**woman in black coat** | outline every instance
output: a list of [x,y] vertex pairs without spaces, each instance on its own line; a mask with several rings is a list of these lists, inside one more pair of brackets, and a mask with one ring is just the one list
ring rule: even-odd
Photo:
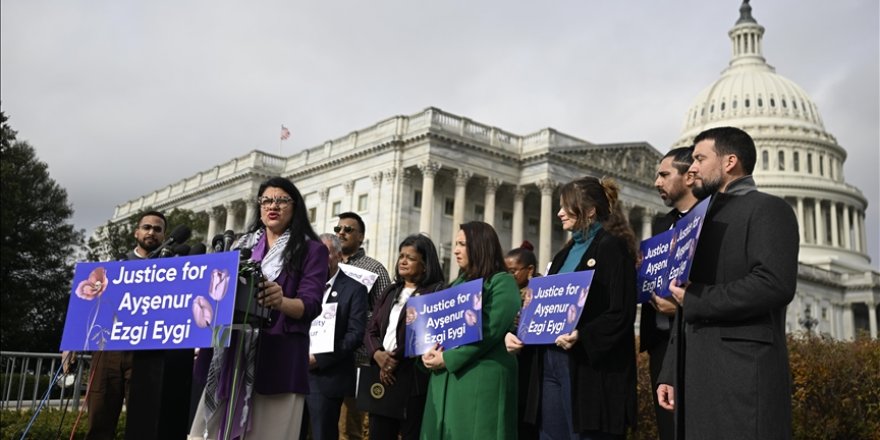
[[419,435],[427,391],[428,373],[416,367],[419,357],[405,358],[406,301],[411,297],[438,291],[444,288],[443,274],[434,244],[428,237],[418,234],[409,236],[400,244],[398,260],[395,269],[395,282],[384,291],[367,327],[364,342],[372,361],[368,374],[361,376],[362,385],[358,397],[359,408],[369,411],[369,438],[373,440],[398,439],[399,434],[405,439],[416,439]]
[[[554,257],[548,275],[587,270],[595,270],[587,300],[575,331],[557,338],[555,345],[538,346],[531,362],[531,372],[525,418],[539,428],[541,438],[560,439],[624,439],[628,428],[633,427],[636,419],[636,375],[634,325],[636,305],[635,237],[618,204],[618,188],[614,180],[586,177],[568,183],[560,189],[560,210],[558,215],[565,230],[572,232],[572,238]],[[514,334],[507,334],[506,344],[509,351],[517,353],[524,345]]]

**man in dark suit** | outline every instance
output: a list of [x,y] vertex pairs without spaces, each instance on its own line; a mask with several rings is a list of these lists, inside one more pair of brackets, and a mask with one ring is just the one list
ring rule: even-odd
[[327,286],[323,300],[324,310],[321,317],[326,318],[329,309],[328,305],[336,304],[334,343],[332,352],[310,355],[309,394],[306,399],[313,440],[338,439],[338,424],[343,398],[354,395],[356,384],[356,368],[354,362],[354,351],[362,344],[366,325],[367,292],[365,287],[339,270],[338,265],[342,257],[342,247],[338,238],[331,234],[322,234],[320,238],[329,251],[329,265]]
[[791,439],[791,383],[785,332],[785,308],[795,295],[799,247],[798,224],[792,207],[783,199],[757,191],[752,174],[756,160],[756,148],[750,136],[742,130],[731,127],[719,127],[704,131],[695,138],[694,161],[689,171],[695,173],[694,194],[699,198],[713,196],[701,232],[689,281],[679,287],[674,281],[669,288],[682,309],[675,318],[684,322],[680,333],[674,333],[671,340],[673,347],[683,344],[687,347],[681,358],[674,356],[675,350],[668,351],[660,377],[657,392],[661,406],[670,410],[683,410],[683,425],[676,426],[678,438],[701,439]]
[[[688,170],[692,163],[693,147],[680,147],[668,151],[658,165],[655,185],[664,204],[673,209],[663,216],[655,220],[652,226],[652,233],[656,235],[673,227],[678,219],[685,215],[698,201],[691,191],[694,183],[694,177]],[[676,302],[660,297],[654,294],[650,302],[642,305],[640,321],[640,335],[639,339],[640,351],[647,351],[650,357],[649,367],[652,389],[656,389],[658,385],[657,380],[669,342],[670,331],[676,310]],[[674,418],[672,413],[660,407],[656,394],[652,393],[654,402],[656,421],[660,440],[674,440]]]
[[[87,398],[89,429],[85,438],[90,440],[116,439],[116,429],[124,400],[127,406],[132,375],[133,351],[100,351],[93,353],[92,363],[93,375]],[[119,259],[130,260],[139,260],[148,258],[149,254],[158,248],[164,242],[167,221],[164,215],[157,211],[149,211],[142,214],[133,233],[137,244],[135,248]]]

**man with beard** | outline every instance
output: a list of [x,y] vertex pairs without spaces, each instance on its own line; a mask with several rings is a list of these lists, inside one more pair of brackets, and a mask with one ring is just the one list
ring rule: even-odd
[[791,439],[791,386],[785,331],[785,308],[795,295],[799,247],[798,224],[792,208],[783,199],[757,191],[752,174],[756,160],[756,149],[752,138],[744,131],[731,127],[719,127],[704,131],[695,138],[694,162],[688,171],[695,174],[694,194],[699,198],[713,196],[700,235],[689,281],[681,285],[670,284],[671,293],[682,308],[675,318],[684,322],[670,338],[673,348],[684,345],[684,353],[677,357],[675,348],[668,350],[660,376],[657,397],[664,408],[678,412],[677,438],[704,439]]
[[[692,192],[694,181],[694,175],[687,172],[693,161],[692,155],[693,147],[681,147],[670,150],[659,163],[654,184],[665,205],[674,209],[652,223],[652,233],[656,235],[673,227],[678,219],[684,216],[698,201]],[[657,380],[669,342],[670,331],[676,310],[675,302],[653,294],[650,302],[642,305],[640,320],[640,332],[639,341],[640,351],[647,351],[650,357],[649,366],[652,390],[657,388]],[[653,397],[659,440],[672,440],[674,436],[674,423],[673,414],[661,408],[655,394]]]
[[[133,351],[100,351],[94,353],[92,363],[93,375],[87,397],[89,428],[85,438],[89,440],[98,439],[115,439],[117,425],[123,402],[128,403],[129,389],[132,370]],[[159,211],[150,211],[141,215],[134,233],[137,246],[125,255],[126,260],[137,260],[147,258],[150,253],[158,248],[165,239],[166,217]]]
[[[379,298],[385,290],[391,283],[390,278],[384,266],[376,260],[367,256],[362,246],[365,235],[365,223],[357,213],[351,212],[345,212],[338,215],[339,219],[338,223],[334,230],[342,246],[342,262],[349,265],[377,274],[378,277],[368,293],[367,323],[369,322],[374,306],[379,302]],[[340,418],[339,431],[340,439],[347,440],[363,439],[363,426],[366,415],[357,409],[356,400],[352,397],[346,397]],[[355,352],[355,364],[359,367],[369,366],[370,359],[366,354],[365,350],[362,346]]]

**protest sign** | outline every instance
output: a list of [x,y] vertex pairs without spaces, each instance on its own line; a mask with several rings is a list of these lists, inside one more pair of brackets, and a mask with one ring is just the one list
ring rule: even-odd
[[640,245],[640,253],[642,260],[637,275],[638,302],[643,303],[649,301],[654,293],[662,297],[667,297],[671,294],[668,289],[668,282],[670,247],[675,233],[674,229],[670,229],[647,239],[642,241]]
[[671,293],[668,288],[671,281],[676,280],[682,284],[686,282],[693,262],[693,258],[710,199],[708,198],[700,202],[684,216],[676,222],[674,227],[641,242],[640,249],[642,257],[642,262],[637,273],[637,280],[638,302],[643,303],[650,300],[652,292],[662,297],[669,297]]
[[238,251],[172,258],[91,263],[77,263],[75,271],[60,350],[81,351],[95,350],[99,351],[192,348],[228,345],[228,330],[232,320],[239,255]]
[[378,274],[358,267],[343,263],[339,263],[338,265],[341,270],[347,275],[365,286],[368,292],[371,290],[378,277]]
[[525,344],[553,344],[559,335],[570,333],[576,326],[589,293],[589,288],[595,271],[590,270],[532,278],[524,293],[523,306],[520,317],[520,322],[517,332],[517,337]]
[[[310,338],[309,354],[314,354],[329,353],[334,351],[335,335],[337,310],[338,302],[326,303],[322,304],[322,310],[321,314],[312,320],[309,334]],[[334,290],[333,295],[337,294]]]
[[457,285],[445,290],[425,295],[410,297],[406,304],[406,313],[405,356],[410,357],[423,354],[438,344],[447,350],[463,345],[482,340],[482,278]]

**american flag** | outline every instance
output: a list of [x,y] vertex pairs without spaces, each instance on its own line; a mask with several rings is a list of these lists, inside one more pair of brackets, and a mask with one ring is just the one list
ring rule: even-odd
[[283,125],[281,125],[281,129],[280,138],[282,140],[287,140],[290,136],[290,132],[288,128],[287,128]]

